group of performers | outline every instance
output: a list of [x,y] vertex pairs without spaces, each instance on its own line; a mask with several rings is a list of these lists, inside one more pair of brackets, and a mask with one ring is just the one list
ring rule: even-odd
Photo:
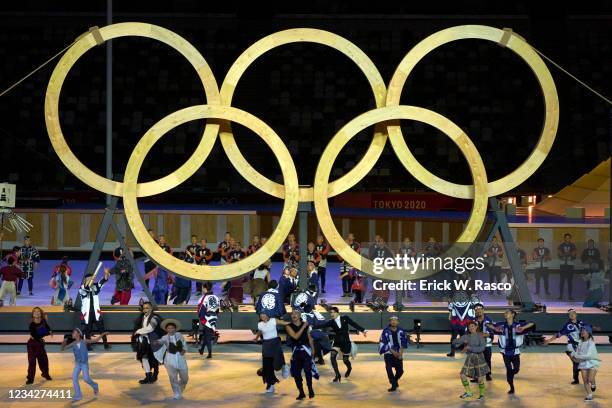
[[[298,400],[315,397],[313,380],[319,377],[317,365],[324,364],[323,356],[329,354],[334,374],[333,383],[340,383],[343,377],[337,362],[340,353],[345,369],[344,378],[348,378],[352,371],[351,357],[356,355],[356,347],[348,334],[352,328],[366,335],[367,331],[347,315],[341,315],[336,307],[329,308],[330,319],[326,320],[315,309],[318,295],[325,292],[327,255],[331,249],[322,236],[307,244],[307,290],[301,291],[298,284],[299,244],[291,233],[282,248],[285,264],[279,281],[270,279],[270,260],[264,263],[250,274],[251,292],[260,318],[256,338],[262,340],[262,366],[259,370],[268,393],[273,393],[278,380],[276,372],[280,370],[284,377],[293,376],[298,392]],[[514,309],[506,311],[502,322],[494,322],[484,313],[484,305],[464,292],[457,291],[449,304],[449,319],[451,326],[451,358],[459,351],[467,354],[460,376],[464,389],[461,399],[473,397],[469,381],[478,383],[479,392],[478,399],[484,399],[486,381],[491,381],[492,344],[495,336],[504,362],[510,395],[516,392],[514,377],[520,372],[520,351],[525,334],[534,328],[534,323],[517,321]],[[102,340],[106,350],[110,348],[100,306],[99,294],[111,275],[116,275],[116,285],[112,303],[129,304],[134,283],[133,255],[119,248],[114,252],[115,266],[104,269],[103,277],[96,282],[97,271],[85,276],[78,290],[75,308],[80,311],[81,323],[64,341],[63,347],[72,347],[75,360],[73,379],[76,399],[82,398],[78,380],[80,373],[97,394],[99,387],[89,376],[88,355],[92,343]],[[141,314],[134,324],[132,346],[145,374],[140,384],[152,384],[158,380],[160,363],[166,367],[175,399],[180,399],[188,381],[188,370],[185,358],[187,344],[180,332],[180,323],[172,319],[164,319],[154,311],[151,303],[143,302]],[[580,371],[589,401],[596,388],[596,374],[600,364],[592,334],[592,327],[577,319],[575,310],[570,310],[568,321],[554,337],[568,336],[567,353],[572,362],[573,384],[578,384]],[[397,391],[403,372],[403,356],[408,344],[408,332],[399,326],[399,319],[393,316],[381,334],[379,352],[383,356],[391,392]],[[212,358],[212,347],[217,335],[216,324],[221,303],[210,282],[198,282],[196,287],[200,333],[197,337],[199,354]],[[146,259],[145,264],[145,280],[155,279],[153,293],[158,304],[165,304],[168,299],[174,299],[175,304],[188,302],[191,295],[191,281],[169,273]],[[45,379],[51,380],[44,344],[44,336],[53,335],[41,309],[34,308],[28,344],[28,370],[27,383],[33,383],[37,363]],[[2,294],[15,290],[15,280],[28,277],[21,268],[20,253],[29,253],[31,265],[40,260],[28,238],[26,246],[7,259],[7,265],[2,270],[3,279]],[[236,262],[258,250],[267,239],[256,237],[246,250],[227,232],[217,249],[222,263]],[[354,296],[356,302],[361,302],[366,289],[365,276],[341,259],[340,275],[344,296]],[[73,284],[70,265],[64,258],[54,271],[50,283],[56,289],[52,304],[66,304],[68,291]],[[183,255],[185,262],[207,264],[213,259],[213,251],[207,247],[207,241],[194,235]],[[504,256],[501,247],[495,240],[487,251],[489,257],[491,278],[499,280],[498,261]],[[372,259],[394,256],[380,235],[367,250]],[[564,255],[566,274],[576,249],[567,233],[559,249],[559,256]],[[290,365],[286,365],[277,326],[283,326],[288,335],[286,345],[292,349]],[[438,256],[443,249],[432,237],[425,247],[426,256]],[[542,262],[551,255],[540,240],[533,256]],[[399,250],[411,256],[417,255],[414,245],[407,237]],[[598,257],[590,242],[583,257],[594,262]],[[362,248],[353,235],[348,233],[347,242],[358,253]],[[150,231],[161,247],[172,253],[163,235],[157,237]],[[281,318],[287,314],[285,304],[292,306],[291,318],[287,322]],[[565,279],[571,294],[571,280],[568,274]],[[304,388],[302,371],[306,380],[307,394]],[[32,273],[34,266],[25,268]]]
[[[497,336],[499,351],[502,356],[506,371],[506,379],[510,388],[507,394],[515,394],[514,378],[520,371],[520,357],[525,335],[536,327],[533,322],[516,321],[517,313],[512,309],[505,310],[503,322],[494,322],[484,313],[485,307],[476,298],[458,291],[449,303],[449,319],[451,326],[451,351],[446,355],[454,358],[456,349],[468,353],[460,375],[466,392],[460,398],[472,397],[469,379],[479,384],[479,399],[484,399],[485,381],[492,381],[491,363],[493,338]],[[581,371],[586,392],[585,401],[591,401],[596,387],[595,378],[600,362],[592,335],[594,327],[577,319],[576,309],[568,309],[568,320],[556,334],[544,340],[544,344],[548,344],[555,339],[563,336],[567,337],[567,347],[566,352],[572,363],[572,384],[579,384],[579,373]]]
[[9,296],[9,305],[15,305],[17,296],[21,294],[23,284],[27,279],[29,295],[33,297],[33,282],[34,272],[40,261],[40,255],[38,249],[32,245],[31,237],[25,236],[23,245],[13,247],[12,251],[6,256],[1,261],[6,264],[0,269],[0,279],[2,279],[2,284],[0,287],[0,305],[1,307],[6,296]]
[[[288,321],[282,319],[286,312],[285,306],[277,290],[272,287],[260,297],[258,308],[259,318],[255,340],[262,339],[262,366],[258,371],[265,385],[266,393],[274,393],[278,370],[284,378],[293,376],[298,392],[297,400],[315,397],[313,379],[319,379],[317,365],[324,354],[329,354],[334,374],[333,383],[341,382],[342,378],[336,359],[340,353],[345,367],[344,378],[349,378],[353,369],[350,358],[355,356],[356,348],[350,337],[351,327],[367,336],[367,331],[347,315],[341,315],[337,307],[330,307],[328,320],[314,310],[314,302],[308,290],[293,298],[293,310]],[[495,335],[506,369],[506,377],[511,395],[516,392],[514,378],[520,371],[520,356],[525,334],[534,328],[534,323],[518,321],[516,312],[510,309],[505,312],[503,321],[494,322],[487,316],[481,303],[470,304],[471,300],[459,297],[452,302],[451,320],[456,326],[451,341],[452,355],[457,351],[467,354],[465,362],[459,374],[464,390],[461,399],[473,397],[470,381],[478,383],[478,400],[485,399],[485,383],[492,380],[491,369],[492,342]],[[188,381],[188,368],[185,356],[188,347],[186,339],[179,331],[182,325],[176,320],[163,318],[153,310],[151,303],[144,302],[133,327],[132,346],[145,374],[140,384],[153,384],[158,380],[159,366],[164,364],[175,399],[180,399]],[[75,401],[82,398],[79,380],[81,373],[85,382],[91,386],[96,395],[100,387],[90,378],[88,356],[91,344],[103,340],[107,349],[107,337],[99,310],[98,292],[110,275],[108,268],[101,279],[95,283],[91,275],[78,291],[89,312],[82,315],[82,324],[65,337],[61,348],[71,347],[75,361],[73,376]],[[586,394],[585,401],[591,401],[596,387],[596,376],[600,361],[592,334],[593,328],[577,318],[576,310],[570,309],[568,315],[569,319],[556,334],[545,340],[545,344],[564,335],[568,338],[567,353],[572,363],[573,384],[579,384],[578,372],[581,372]],[[379,352],[383,357],[391,393],[396,391],[404,371],[403,362],[408,343],[408,332],[400,326],[398,316],[391,316],[379,339]],[[36,306],[32,311],[30,338],[27,344],[28,360],[27,384],[33,384],[37,363],[44,379],[51,380],[44,338],[53,334],[42,309]],[[210,283],[205,283],[197,311],[204,331],[199,344],[200,355],[207,347],[208,357],[212,357],[211,337],[215,334],[220,302],[213,293]],[[290,365],[286,364],[277,326],[283,326],[287,334],[286,344],[291,350]],[[95,337],[90,336],[94,328],[101,333]],[[303,385],[304,377],[306,381],[307,393]],[[465,313],[457,315],[462,309]]]
[[[559,290],[559,299],[563,298],[566,286],[568,298],[573,301],[574,264],[578,258],[588,268],[583,277],[586,282],[588,293],[583,306],[596,307],[603,297],[607,281],[602,257],[593,240],[589,240],[580,257],[571,235],[567,232],[557,250],[560,271]],[[26,279],[32,296],[33,274],[40,261],[39,251],[33,246],[30,238],[26,236],[23,246],[16,247],[2,260],[6,265],[0,269],[0,277],[3,281],[0,290],[0,304],[8,295],[10,304],[14,306],[16,297],[20,295],[23,284]],[[217,258],[222,263],[236,262],[253,253],[267,241],[266,237],[253,236],[251,243],[246,248],[227,231],[215,250],[208,247],[208,241],[192,234],[190,245],[175,254],[186,262],[207,265]],[[154,281],[152,293],[156,304],[189,304],[193,288],[192,281],[163,269],[147,258],[144,263],[144,280],[147,287]],[[110,274],[115,276],[115,290],[110,304],[129,304],[134,286],[135,274],[135,264],[130,250],[119,247],[112,253],[115,261]],[[307,280],[316,285],[318,294],[326,293],[328,255],[332,249],[321,234],[307,244]],[[549,276],[553,254],[541,237],[529,256],[521,249],[517,249],[524,273],[529,263],[534,272],[535,294],[539,295],[542,282],[545,294],[549,295]],[[289,234],[281,249],[284,263],[282,275],[278,281],[279,289],[287,299],[296,288],[300,255],[300,245],[293,234]],[[240,294],[232,296],[239,304],[243,299],[243,294],[250,294],[254,303],[270,281],[271,260],[261,265],[247,277],[227,282],[222,291],[227,295],[233,287],[240,286]],[[342,297],[352,298],[354,303],[364,303],[368,287],[367,276],[339,257],[340,264],[338,277],[341,282]],[[69,293],[74,283],[68,258],[64,257],[60,263],[54,267],[49,284],[56,291],[50,300],[52,305],[70,305],[73,301]],[[491,284],[513,282],[512,274],[502,270],[502,262],[506,254],[495,236],[484,252]],[[380,235],[376,235],[372,244],[365,249],[350,232],[346,237],[346,241],[354,251],[365,254],[372,259],[393,257],[394,253]],[[442,245],[431,236],[420,252],[407,236],[398,247],[398,253],[413,256],[437,257],[442,253]],[[153,230],[149,230],[150,236],[167,252],[173,255],[173,250],[168,244],[164,235],[157,236]],[[390,292],[373,290],[371,294],[388,302]],[[411,297],[410,291],[397,291],[395,303],[402,303],[404,296]],[[516,288],[505,293],[510,306],[516,297]],[[202,282],[195,282],[195,295],[199,297],[202,293]]]

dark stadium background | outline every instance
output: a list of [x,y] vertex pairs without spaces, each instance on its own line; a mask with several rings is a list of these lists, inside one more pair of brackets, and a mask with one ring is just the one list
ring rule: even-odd
[[[244,49],[267,34],[291,27],[311,27],[332,31],[356,43],[375,63],[387,83],[404,54],[426,36],[446,27],[464,24],[480,24],[511,28],[535,47],[599,91],[609,95],[612,71],[612,7],[610,2],[516,2],[496,3],[477,1],[445,3],[435,2],[299,2],[206,2],[189,0],[156,2],[142,1],[114,2],[114,22],[141,21],[160,25],[180,34],[195,45],[213,69],[219,86],[232,63]],[[490,181],[504,175],[525,160],[535,144],[543,123],[543,100],[537,81],[526,65],[509,50],[484,41],[468,40],[446,45],[432,52],[418,65],[403,90],[402,103],[426,107],[447,116],[467,132],[481,152]],[[375,106],[366,79],[352,63],[338,52],[312,44],[291,44],[270,51],[249,68],[237,88],[233,104],[262,118],[280,135],[295,159],[301,184],[311,184],[320,153],[335,132],[351,118]],[[176,52],[150,39],[124,38],[113,41],[114,64],[113,167],[119,181],[129,156],[141,135],[155,122],[177,109],[207,102],[193,70]],[[44,124],[44,94],[55,61],[0,99],[0,180],[17,184],[19,202],[32,205],[34,198],[96,200],[99,196],[69,173],[52,150]],[[74,40],[93,25],[106,25],[106,1],[70,2],[19,2],[3,2],[0,11],[0,89],[4,89]],[[556,192],[610,156],[611,112],[606,104],[549,64],[558,89],[561,113],[557,139],[551,153],[537,173],[511,193],[518,194],[547,194]],[[70,145],[84,163],[104,175],[105,155],[105,47],[98,47],[88,52],[69,74],[61,97],[62,127]],[[218,196],[234,197],[236,203],[269,199],[249,184],[231,166],[218,143],[202,169],[177,188],[149,201],[175,200],[184,203],[205,203]],[[436,174],[455,182],[470,183],[468,168],[458,149],[444,136],[427,126],[403,121],[405,139],[418,158]],[[141,180],[151,180],[171,172],[188,158],[199,139],[204,122],[192,122],[169,133],[152,150],[141,173]],[[428,191],[399,164],[388,143],[374,170],[351,191]],[[280,182],[279,168],[269,149],[251,132],[234,124],[234,131],[244,155],[261,173]],[[371,131],[361,134],[342,151],[334,166],[335,179],[360,159],[370,140]]]

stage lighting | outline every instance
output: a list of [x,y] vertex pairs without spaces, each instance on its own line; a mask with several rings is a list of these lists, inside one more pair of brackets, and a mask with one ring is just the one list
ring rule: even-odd
[[413,327],[413,331],[416,335],[416,347],[419,348],[421,347],[420,343],[422,328],[422,320],[420,319],[414,319]]
[[198,343],[199,341],[199,332],[200,324],[199,319],[192,319],[192,323],[191,326],[192,330],[191,335],[193,338],[195,343]]
[[15,208],[16,196],[16,184],[0,183],[0,231],[4,230],[12,232],[26,233],[30,231],[33,225],[24,218],[13,212],[13,208]]

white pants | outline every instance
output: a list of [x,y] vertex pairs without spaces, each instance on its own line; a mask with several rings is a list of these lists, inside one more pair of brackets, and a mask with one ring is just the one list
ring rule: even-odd
[[9,297],[9,304],[11,305],[15,305],[16,303],[16,289],[15,282],[11,281],[4,281],[1,286],[0,289],[0,300],[4,300],[4,298],[8,293]]
[[188,382],[188,369],[178,369],[166,364],[165,365],[169,379],[174,394],[180,396],[185,388]]

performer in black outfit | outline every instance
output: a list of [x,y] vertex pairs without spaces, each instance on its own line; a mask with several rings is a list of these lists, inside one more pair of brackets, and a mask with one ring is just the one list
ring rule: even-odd
[[291,315],[291,323],[285,326],[288,336],[286,342],[287,345],[292,348],[291,365],[291,372],[299,392],[297,400],[301,400],[305,398],[305,394],[303,386],[302,369],[305,376],[310,398],[314,398],[315,394],[312,385],[312,377],[318,378],[318,374],[313,359],[313,341],[308,332],[308,323],[302,321],[300,313],[295,309]]
[[144,302],[142,306],[142,313],[136,320],[134,326],[134,331],[132,337],[132,343],[136,353],[136,357],[142,364],[143,369],[145,373],[145,378],[139,381],[140,384],[150,384],[157,381],[159,370],[159,363],[154,354],[160,347],[158,340],[165,334],[161,328],[162,317],[153,312],[153,308],[151,302]]
[[38,365],[42,373],[42,377],[47,380],[51,380],[49,369],[48,357],[45,348],[45,342],[44,337],[53,335],[52,331],[47,321],[47,317],[43,310],[39,307],[34,307],[32,311],[32,319],[29,326],[30,338],[27,343],[28,365],[27,380],[26,384],[32,384],[36,373],[36,363],[38,360]]
[[345,315],[341,316],[337,307],[332,307],[330,310],[331,319],[324,323],[316,325],[316,328],[323,328],[327,327],[331,329],[334,335],[333,345],[333,349],[331,352],[331,361],[335,374],[334,382],[341,382],[341,377],[337,363],[337,356],[340,351],[343,356],[343,361],[347,369],[345,374],[345,378],[348,378],[352,370],[352,367],[349,358],[351,351],[351,343],[349,333],[349,325],[361,332],[366,336],[367,332],[364,328],[355,322],[348,316]]

